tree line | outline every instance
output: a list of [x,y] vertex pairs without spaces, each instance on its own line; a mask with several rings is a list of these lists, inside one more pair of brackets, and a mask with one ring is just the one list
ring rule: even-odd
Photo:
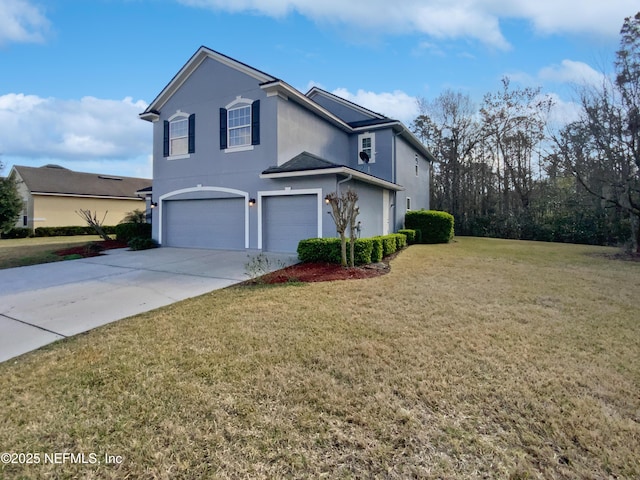
[[484,96],[480,105],[476,106],[468,95],[447,89],[432,101],[419,100],[419,115],[412,124],[413,131],[437,157],[431,180],[432,208],[454,214],[456,234],[606,245],[626,245],[640,254],[640,12],[633,17],[626,18],[621,29],[620,47],[616,54],[614,77],[603,76],[602,85],[578,88],[580,114],[579,119],[560,126],[551,125],[549,114],[554,104],[551,96],[543,94],[540,88],[514,87],[508,77],[504,78],[499,89]]

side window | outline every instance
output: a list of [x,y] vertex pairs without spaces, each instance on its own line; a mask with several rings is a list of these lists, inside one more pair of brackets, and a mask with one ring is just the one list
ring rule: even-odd
[[183,157],[195,152],[195,114],[189,115],[179,111],[177,113],[164,122],[164,156],[169,158],[176,157]]
[[371,163],[375,163],[375,158],[376,154],[375,149],[375,134],[371,133],[366,133],[358,135],[358,164]]
[[411,199],[412,198],[408,197],[406,199],[406,209],[407,211],[411,210]]

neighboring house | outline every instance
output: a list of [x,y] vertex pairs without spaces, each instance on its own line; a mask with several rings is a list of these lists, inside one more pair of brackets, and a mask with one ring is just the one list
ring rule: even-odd
[[151,186],[151,180],[147,179],[77,172],[55,165],[46,165],[42,167],[13,166],[9,176],[17,181],[18,190],[24,202],[23,214],[15,226],[33,229],[38,227],[85,226],[85,221],[75,212],[81,209],[96,211],[99,221],[105,214],[104,225],[116,225],[130,212],[137,209],[145,211],[144,195],[138,196],[136,192]]
[[201,47],[139,117],[153,123],[153,205],[153,237],[164,246],[236,249],[259,249],[278,252],[295,252],[300,239],[315,237],[336,237],[336,228],[324,199],[327,194],[352,188],[358,193],[360,237],[391,233],[403,227],[405,211],[429,207],[429,183],[432,155],[403,124],[317,88],[303,94],[279,79],[205,47]]

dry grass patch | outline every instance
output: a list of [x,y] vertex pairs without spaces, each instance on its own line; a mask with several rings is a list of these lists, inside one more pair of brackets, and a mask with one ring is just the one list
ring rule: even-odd
[[640,264],[591,256],[604,248],[463,238],[450,245],[412,246],[393,261],[391,273],[378,278],[314,284],[225,289],[114,324],[0,365],[0,446],[8,452],[66,452],[123,455],[120,465],[0,465],[0,477],[13,478],[300,478],[594,478],[638,478],[640,474],[640,334],[637,303],[640,296]]
[[4,239],[0,240],[0,269],[54,262],[63,260],[63,258],[55,254],[56,251],[95,241],[101,238],[96,235],[82,235],[84,236],[43,237],[39,237],[20,239]]

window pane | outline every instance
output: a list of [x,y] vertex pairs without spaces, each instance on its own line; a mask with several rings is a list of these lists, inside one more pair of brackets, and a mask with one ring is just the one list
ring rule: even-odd
[[250,106],[245,106],[228,111],[228,125],[229,147],[248,145],[251,143],[251,110]]
[[186,136],[181,138],[171,139],[171,148],[170,155],[180,155],[187,154],[188,150],[188,140]]

